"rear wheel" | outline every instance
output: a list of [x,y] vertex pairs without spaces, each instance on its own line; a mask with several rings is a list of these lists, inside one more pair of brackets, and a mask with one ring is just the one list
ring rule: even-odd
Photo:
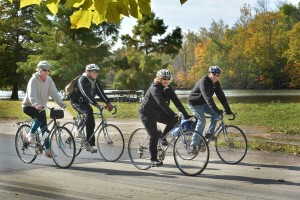
[[75,141],[76,151],[75,156],[78,156],[82,150],[82,139],[80,138],[76,138],[77,125],[73,122],[68,122],[64,124],[63,127],[66,127],[71,133],[72,134]]
[[98,134],[97,139],[97,146],[100,154],[103,158],[104,160],[112,162],[117,161],[122,155],[124,151],[124,138],[122,133],[118,127],[114,125],[110,124],[107,124],[103,127],[102,127]]
[[143,170],[149,169],[151,167],[151,163],[150,159],[151,157],[149,149],[149,140],[150,138],[145,128],[139,128],[134,131],[131,135],[129,139],[128,145],[128,149],[129,157],[133,165],[137,168]]
[[225,128],[219,131],[215,142],[215,147],[218,155],[222,161],[228,164],[236,164],[243,160],[247,152],[247,140],[245,135],[243,131],[239,128],[233,125],[226,125]]
[[61,168],[67,168],[71,166],[74,160],[75,156],[76,148],[73,136],[72,135],[68,129],[64,127],[57,127],[57,129],[52,132],[50,146],[51,144],[51,148],[52,157],[53,161]]
[[29,125],[21,125],[18,129],[15,138],[15,145],[16,151],[20,159],[25,163],[31,163],[36,159],[37,155],[36,148],[36,144],[28,144],[26,141],[26,135],[29,133],[30,127]]
[[209,150],[208,145],[205,139],[202,135],[195,131],[191,130],[184,130],[178,137],[175,142],[174,145],[173,153],[175,162],[178,168],[183,174],[191,176],[195,176],[203,172],[205,169],[208,163],[209,159]]

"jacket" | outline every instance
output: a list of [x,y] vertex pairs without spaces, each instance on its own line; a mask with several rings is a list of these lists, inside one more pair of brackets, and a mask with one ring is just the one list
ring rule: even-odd
[[149,88],[146,93],[142,101],[141,105],[139,109],[139,112],[147,115],[158,115],[163,114],[167,115],[172,118],[176,115],[172,109],[170,109],[169,104],[170,106],[170,101],[172,101],[179,111],[183,113],[184,117],[185,117],[189,116],[184,107],[178,98],[171,86],[165,87],[162,85],[153,83]]
[[106,104],[110,102],[109,98],[107,97],[98,80],[93,80],[89,78],[88,77],[86,73],[83,73],[83,74],[74,85],[74,91],[71,95],[70,98],[71,102],[77,103],[90,104],[96,105],[97,101],[95,99],[96,94],[100,99],[102,101],[106,103]]
[[196,84],[189,95],[188,100],[188,102],[192,105],[201,105],[208,104],[209,107],[213,109],[216,113],[219,113],[220,111],[217,107],[213,99],[213,95],[216,94],[217,97],[223,106],[226,112],[231,113],[231,110],[228,104],[227,100],[219,82],[218,80],[215,84],[214,84],[210,78],[206,75],[207,76],[202,77]]

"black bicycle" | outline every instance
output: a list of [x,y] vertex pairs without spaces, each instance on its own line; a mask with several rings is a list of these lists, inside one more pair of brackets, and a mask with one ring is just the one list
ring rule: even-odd
[[[100,117],[101,121],[100,122],[93,133],[90,138],[76,138],[75,135],[78,129],[78,125],[81,120],[82,116],[79,112],[76,117],[73,118],[73,122],[67,122],[62,126],[69,129],[75,138],[76,148],[76,156],[79,155],[83,148],[85,148],[88,144],[88,143],[95,134],[98,133],[96,141],[97,147],[101,156],[102,156],[104,160],[112,162],[117,161],[122,155],[124,151],[124,138],[122,133],[120,129],[116,126],[112,124],[108,124],[106,120],[103,115],[103,112],[105,108],[104,106],[99,106],[99,112],[95,113],[94,114]],[[117,112],[117,107],[113,106],[114,111],[111,113],[114,114]],[[83,134],[85,135],[84,130],[82,130]]]
[[[50,149],[52,156],[53,161],[61,168],[67,168],[71,166],[74,160],[76,151],[75,142],[73,137],[71,133],[67,128],[58,125],[57,119],[60,119],[64,117],[63,110],[58,110],[51,108],[47,107],[43,109],[50,109],[50,118],[53,118],[46,126],[35,133],[35,143],[28,143],[25,136],[29,133],[33,120],[29,120],[22,122],[18,122],[17,125],[18,129],[15,138],[15,147],[18,155],[21,160],[25,163],[32,163],[36,159],[37,155],[42,154],[45,149],[45,139],[50,138]],[[53,125],[50,131],[48,133],[50,134],[44,139],[42,139],[42,135],[43,129],[48,129],[45,127],[50,127],[50,125]]]

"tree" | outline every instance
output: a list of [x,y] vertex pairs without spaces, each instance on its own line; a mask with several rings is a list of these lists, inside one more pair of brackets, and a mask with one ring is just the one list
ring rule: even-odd
[[[151,15],[151,9],[150,0],[80,0],[82,1],[74,0],[47,0],[45,3],[43,0],[43,4],[45,4],[53,15],[56,15],[59,9],[59,5],[62,4],[67,6],[76,8],[73,13],[70,17],[71,24],[71,28],[75,29],[82,28],[90,28],[91,23],[98,25],[104,22],[119,24],[121,19],[125,16],[131,16],[138,19],[141,19],[143,14],[147,15]],[[40,5],[42,2],[42,0],[20,0],[20,8],[35,4]],[[180,0],[180,4],[184,4],[188,0]],[[12,2],[15,0],[10,0],[8,1]]]
[[[138,51],[144,51],[145,54],[148,55],[152,53],[165,54],[172,55],[173,57],[178,54],[180,47],[181,49],[182,41],[181,29],[177,27],[177,28],[170,33],[163,37],[167,30],[167,26],[164,23],[162,19],[156,18],[154,13],[152,13],[151,16],[144,15],[142,19],[138,20],[136,25],[133,28],[133,37],[128,34],[121,36],[122,43],[128,47],[133,48]],[[158,39],[154,39],[158,37]]]
[[20,85],[23,90],[24,88],[24,81],[23,74],[17,74],[17,63],[26,61],[28,56],[32,50],[23,46],[25,44],[32,43],[33,41],[31,35],[33,27],[37,26],[37,22],[34,15],[32,6],[26,7],[25,9],[19,10],[17,5],[20,1],[14,1],[14,3],[10,4],[6,1],[0,1],[0,28],[1,26],[0,35],[0,74],[0,78],[1,88],[5,87],[6,88],[12,89],[11,100],[18,100],[18,92]]

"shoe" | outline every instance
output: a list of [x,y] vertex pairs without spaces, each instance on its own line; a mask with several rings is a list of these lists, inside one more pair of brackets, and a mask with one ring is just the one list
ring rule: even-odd
[[201,152],[205,152],[206,150],[206,149],[205,145],[203,141],[201,141],[199,145],[200,146],[199,151]]
[[94,149],[91,145],[87,145],[86,150],[87,151],[92,153],[96,153],[97,151],[97,149]]
[[168,143],[166,138],[162,139],[161,145],[162,144],[164,146],[168,146],[169,143]]
[[159,167],[163,166],[163,162],[158,160],[152,160],[151,163],[151,167]]
[[51,152],[50,149],[46,149],[45,152],[45,156],[48,158],[57,157],[57,155],[56,154]]
[[76,131],[75,136],[77,138],[81,138],[81,139],[85,138],[85,135],[81,132],[83,131]]
[[191,153],[194,154],[198,154],[199,148],[197,146],[191,145]]
[[30,144],[36,143],[35,136],[36,135],[32,134],[28,133],[26,136],[26,141],[29,145]]
[[205,139],[211,139],[209,138],[213,135],[211,133],[207,133],[205,136]]

